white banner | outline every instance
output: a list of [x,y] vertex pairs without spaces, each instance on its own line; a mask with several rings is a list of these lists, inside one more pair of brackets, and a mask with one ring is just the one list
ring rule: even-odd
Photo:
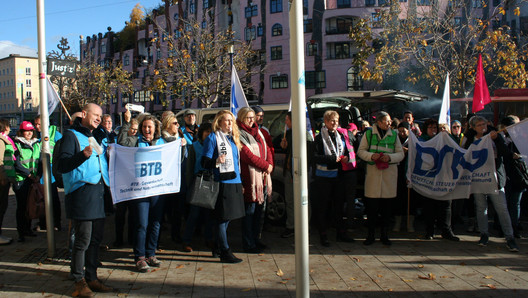
[[111,144],[109,150],[110,154],[109,165],[110,186],[113,202],[115,204],[124,201],[171,193],[176,193],[180,191],[181,173],[181,139],[176,141],[161,145],[146,147],[126,147],[115,144]]
[[407,178],[410,182],[410,186],[419,193],[429,198],[440,200],[467,199],[471,193],[493,193],[497,191],[497,182],[494,157],[493,142],[488,135],[473,144],[466,150],[460,147],[446,132],[439,134],[432,139],[422,143],[411,133],[409,137],[409,144]]

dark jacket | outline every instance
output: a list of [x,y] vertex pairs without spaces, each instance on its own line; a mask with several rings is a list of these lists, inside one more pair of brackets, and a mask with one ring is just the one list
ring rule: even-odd
[[[315,138],[314,143],[315,151],[314,149],[313,162],[316,164],[323,164],[327,166],[328,170],[332,170],[337,169],[338,171],[338,176],[342,171],[342,166],[341,162],[336,162],[337,156],[335,155],[326,155],[324,151],[324,147],[321,132]],[[342,140],[344,143],[344,137],[337,131],[333,134],[329,132],[330,137],[335,144],[335,140],[336,142],[335,134],[340,134]],[[348,157],[348,149],[343,142],[344,150],[343,155]]]

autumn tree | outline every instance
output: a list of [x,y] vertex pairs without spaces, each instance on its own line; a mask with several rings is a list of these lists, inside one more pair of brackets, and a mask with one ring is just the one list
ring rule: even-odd
[[[527,52],[525,47],[519,47],[512,36],[509,28],[500,22],[505,13],[504,6],[507,0],[494,9],[488,6],[488,1],[469,1],[465,0],[431,1],[432,6],[418,6],[410,0],[408,6],[404,6],[397,0],[388,0],[387,5],[372,19],[361,18],[351,29],[350,37],[358,49],[352,64],[361,67],[360,74],[364,79],[380,83],[389,76],[403,73],[406,80],[413,83],[426,81],[436,94],[445,82],[446,73],[450,75],[451,92],[456,96],[467,97],[473,91],[478,54],[482,54],[484,67],[486,72],[489,88],[525,88],[528,77],[525,67]],[[515,10],[517,16],[519,11]]]
[[[155,64],[151,67],[150,76],[145,83],[151,91],[163,93],[168,100],[172,95],[181,99],[183,105],[199,100],[202,106],[209,107],[218,102],[220,98],[226,98],[230,93],[230,85],[231,63],[228,48],[233,42],[232,34],[228,31],[218,31],[214,25],[214,17],[211,11],[205,11],[203,19],[198,20],[193,14],[187,19],[180,19],[176,32],[166,32],[164,27],[161,27],[154,23],[155,30],[159,32],[156,37],[151,40],[150,45],[158,49],[162,46],[166,46],[168,53],[167,57],[158,59]],[[263,70],[260,66],[258,52],[252,50],[251,43],[239,42],[234,45],[233,62],[237,70],[244,89],[247,95],[251,87],[250,82],[252,76]]]

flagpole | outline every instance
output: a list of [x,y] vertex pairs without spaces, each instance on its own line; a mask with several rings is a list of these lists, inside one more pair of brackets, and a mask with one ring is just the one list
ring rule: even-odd
[[289,13],[290,37],[290,49],[291,53],[290,68],[291,75],[290,79],[291,85],[292,121],[292,131],[293,147],[292,145],[293,165],[292,171],[293,177],[294,200],[295,240],[295,265],[296,287],[296,297],[310,297],[309,287],[310,283],[309,276],[309,255],[308,242],[309,238],[308,229],[308,180],[306,134],[306,116],[304,64],[304,44],[302,0],[292,0]]
[[43,179],[45,202],[46,224],[47,228],[48,258],[53,258],[55,254],[54,225],[53,220],[53,209],[51,205],[51,182],[50,159],[49,130],[49,117],[48,108],[46,70],[45,26],[44,5],[44,0],[37,0],[37,18],[38,40],[38,50],[40,102],[41,120],[41,159],[43,166]]

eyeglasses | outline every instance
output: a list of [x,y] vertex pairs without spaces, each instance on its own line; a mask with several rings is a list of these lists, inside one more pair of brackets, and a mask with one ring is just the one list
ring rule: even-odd
[[461,128],[461,126],[455,125],[453,126],[451,127],[453,128]]
[[178,126],[179,126],[179,122],[176,121],[171,124]]

